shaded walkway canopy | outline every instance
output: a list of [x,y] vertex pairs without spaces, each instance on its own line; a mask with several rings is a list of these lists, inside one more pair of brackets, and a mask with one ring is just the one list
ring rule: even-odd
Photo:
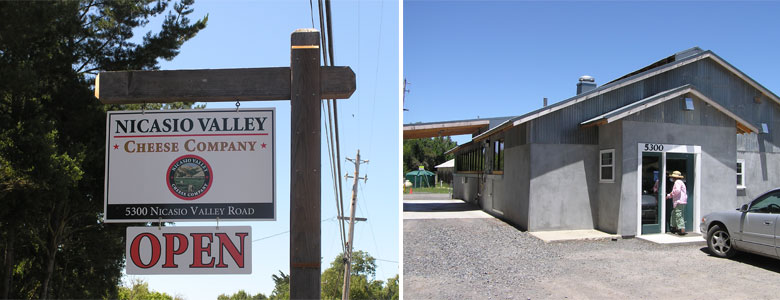
[[460,135],[472,135],[484,132],[510,118],[510,117],[475,119],[436,122],[404,124],[403,131],[403,139],[413,139],[437,137]]

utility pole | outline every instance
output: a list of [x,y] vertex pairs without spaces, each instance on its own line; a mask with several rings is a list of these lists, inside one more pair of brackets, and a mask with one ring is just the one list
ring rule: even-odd
[[357,196],[358,180],[362,179],[367,182],[367,175],[360,179],[359,174],[359,167],[361,163],[368,163],[368,160],[362,161],[360,159],[359,148],[355,159],[345,158],[349,161],[353,162],[355,165],[355,171],[354,176],[345,175],[346,178],[354,178],[350,208],[349,229],[349,235],[347,245],[347,253],[344,254],[346,260],[345,267],[344,284],[342,294],[342,300],[348,300],[349,296],[351,273],[352,252],[353,244],[354,224],[357,219],[367,220],[363,218],[355,218],[355,211]]
[[[403,95],[403,105],[405,105],[405,98],[406,94],[410,92],[409,88],[408,90],[407,88],[407,84],[412,84],[407,82],[406,78],[404,78]],[[403,111],[409,111],[409,109],[405,108],[403,108]]]

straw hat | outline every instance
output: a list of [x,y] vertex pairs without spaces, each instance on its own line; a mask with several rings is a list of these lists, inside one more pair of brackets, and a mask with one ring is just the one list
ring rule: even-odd
[[680,171],[673,171],[672,174],[669,175],[670,178],[674,178],[683,179],[684,177],[681,173]]

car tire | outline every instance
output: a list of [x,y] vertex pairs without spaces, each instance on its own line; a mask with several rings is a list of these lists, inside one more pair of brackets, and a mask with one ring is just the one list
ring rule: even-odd
[[733,245],[731,236],[725,226],[719,225],[714,225],[708,230],[707,235],[707,242],[708,248],[711,254],[718,257],[723,258],[730,258],[734,256],[737,252]]

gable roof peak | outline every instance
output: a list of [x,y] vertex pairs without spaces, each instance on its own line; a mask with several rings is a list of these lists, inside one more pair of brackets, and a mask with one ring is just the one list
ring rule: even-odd
[[697,46],[694,46],[694,47],[678,52],[673,55],[675,61],[678,60],[691,56],[699,54],[706,51]]

